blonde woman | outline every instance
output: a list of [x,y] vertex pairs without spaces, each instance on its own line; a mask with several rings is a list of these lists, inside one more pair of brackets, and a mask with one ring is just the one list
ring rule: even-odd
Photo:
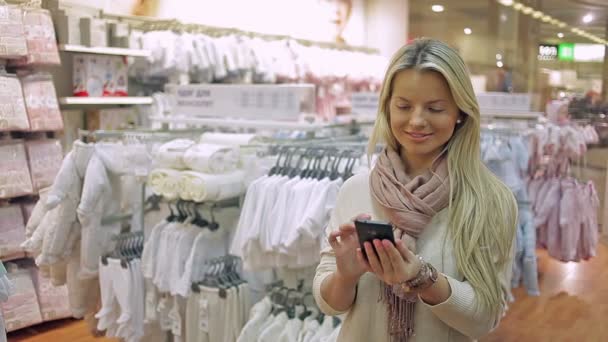
[[[386,74],[380,98],[380,109],[369,144],[371,152],[380,141],[386,145],[371,172],[355,175],[343,185],[328,227],[328,246],[324,248],[314,281],[315,299],[322,310],[329,315],[347,314],[338,341],[471,341],[483,336],[496,327],[505,310],[508,283],[506,279],[512,263],[512,247],[515,236],[517,205],[512,194],[480,161],[480,113],[466,66],[456,51],[438,40],[420,39],[400,49],[393,58]],[[395,229],[396,245],[387,240],[367,242],[361,251],[353,222],[354,218],[390,221]]]

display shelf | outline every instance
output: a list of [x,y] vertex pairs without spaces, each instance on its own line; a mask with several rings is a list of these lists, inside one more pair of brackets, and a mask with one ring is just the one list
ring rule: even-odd
[[64,52],[83,53],[91,54],[110,55],[124,56],[141,57],[149,57],[152,53],[148,50],[143,50],[123,48],[109,47],[90,47],[78,45],[64,44],[59,45],[59,50]]
[[59,99],[59,103],[64,106],[75,105],[148,105],[153,103],[153,99],[150,97],[61,97]]
[[257,120],[239,119],[217,118],[195,117],[174,116],[164,117],[160,117],[151,117],[150,120],[158,123],[175,124],[183,124],[198,125],[216,127],[233,127],[248,128],[289,130],[310,131],[315,131],[333,126],[328,124],[316,124],[304,122],[275,121],[271,120]]
[[23,251],[9,256],[4,256],[0,257],[0,260],[3,262],[8,262],[21,259],[28,258],[27,252]]

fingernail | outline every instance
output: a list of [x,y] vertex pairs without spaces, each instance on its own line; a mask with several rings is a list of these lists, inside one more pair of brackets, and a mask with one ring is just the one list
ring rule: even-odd
[[383,243],[385,247],[390,247],[392,243],[388,240],[383,240]]
[[381,241],[376,239],[375,241],[374,239],[374,244],[376,247],[377,248],[381,248],[382,246],[382,245]]

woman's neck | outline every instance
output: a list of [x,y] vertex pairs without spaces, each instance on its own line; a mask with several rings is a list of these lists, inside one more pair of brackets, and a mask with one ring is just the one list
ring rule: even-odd
[[431,168],[436,158],[440,155],[441,151],[431,153],[427,155],[413,154],[408,154],[402,147],[400,150],[400,157],[404,163],[407,174],[412,178],[423,174]]

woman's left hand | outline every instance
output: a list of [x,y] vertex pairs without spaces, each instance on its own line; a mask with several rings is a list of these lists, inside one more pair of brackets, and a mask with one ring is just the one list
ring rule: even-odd
[[368,272],[372,272],[382,281],[390,285],[398,284],[412,279],[417,276],[422,266],[420,259],[408,248],[402,239],[396,239],[396,246],[388,240],[373,240],[373,247],[371,242],[364,242],[365,252],[367,256],[367,261],[360,247],[357,252],[357,256],[360,263],[365,267]]

